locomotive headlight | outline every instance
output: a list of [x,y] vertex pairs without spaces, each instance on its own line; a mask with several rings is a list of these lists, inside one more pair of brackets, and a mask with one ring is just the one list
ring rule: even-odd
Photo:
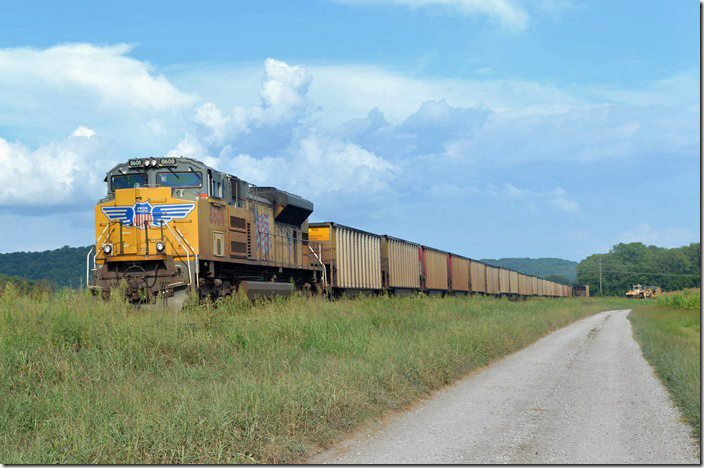
[[110,244],[104,244],[102,248],[105,255],[109,255],[112,251],[112,245]]
[[157,242],[156,246],[156,250],[159,252],[163,252],[165,248],[165,244],[162,242]]
[[156,167],[157,164],[157,160],[155,159],[151,159],[151,163],[152,167]]

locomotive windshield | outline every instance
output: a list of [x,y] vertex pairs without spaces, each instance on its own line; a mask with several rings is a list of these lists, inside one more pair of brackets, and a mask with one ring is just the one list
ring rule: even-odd
[[161,172],[157,174],[157,186],[180,187],[200,187],[202,184],[201,175],[196,172],[175,172]]
[[142,187],[147,185],[147,174],[129,174],[127,175],[115,175],[111,177],[112,190],[128,188],[137,188]]

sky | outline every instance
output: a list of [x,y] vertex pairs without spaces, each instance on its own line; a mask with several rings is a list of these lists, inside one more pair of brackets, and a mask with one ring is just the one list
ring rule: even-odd
[[700,241],[700,3],[692,1],[472,0],[332,0],[231,2],[211,1],[24,1],[0,2],[0,252],[33,251],[94,243],[94,205],[105,193],[104,174],[116,164],[140,156],[189,156],[258,185],[273,185],[311,200],[315,206],[311,221],[331,221],[376,233],[395,236],[474,258],[557,257],[577,261],[624,241],[674,247]]

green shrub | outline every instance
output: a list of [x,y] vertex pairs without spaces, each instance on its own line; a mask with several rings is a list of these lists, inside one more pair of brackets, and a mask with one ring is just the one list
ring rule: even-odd
[[700,288],[692,288],[679,291],[664,293],[659,297],[657,299],[657,305],[665,307],[688,309],[701,309],[700,296]]

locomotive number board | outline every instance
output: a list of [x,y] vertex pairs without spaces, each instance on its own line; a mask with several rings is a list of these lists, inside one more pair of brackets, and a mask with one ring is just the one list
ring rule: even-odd
[[154,159],[147,158],[143,159],[130,159],[128,162],[129,167],[149,167],[151,162],[151,167],[155,166],[152,161],[158,161],[158,165],[162,167],[167,166],[176,166],[177,162],[175,158],[164,158]]

